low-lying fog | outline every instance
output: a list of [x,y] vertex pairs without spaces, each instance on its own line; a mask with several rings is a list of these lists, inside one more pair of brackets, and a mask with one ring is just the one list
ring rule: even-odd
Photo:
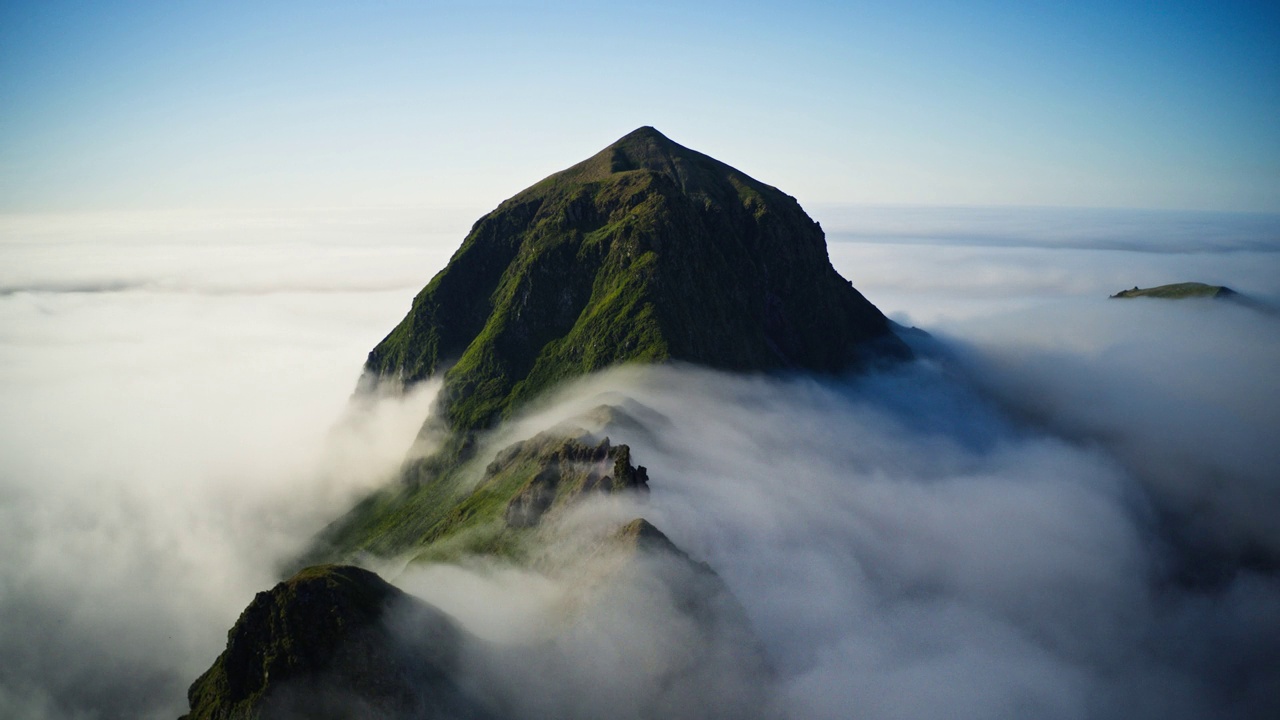
[[[641,511],[688,553],[713,565],[740,602],[778,672],[767,709],[794,718],[1048,717],[1262,717],[1280,713],[1280,529],[1280,319],[1271,311],[1214,301],[1107,300],[1119,289],[1190,280],[1225,284],[1273,307],[1280,297],[1280,219],[1158,213],[832,208],[815,214],[827,229],[833,264],[890,317],[934,334],[918,342],[928,359],[897,371],[843,381],[728,377],[690,368],[611,373],[566,390],[557,406],[536,411],[526,428],[606,398],[628,397],[667,419],[626,440],[649,471],[652,494]],[[283,222],[7,223],[0,231],[0,598],[0,717],[173,718],[185,710],[185,688],[221,651],[227,630],[255,592],[273,585],[277,566],[361,492],[391,477],[430,404],[430,389],[352,409],[347,404],[365,354],[404,314],[412,297],[462,240],[465,224],[434,234],[412,224],[327,218]],[[397,580],[491,639],[521,636],[521,623],[557,597],[555,583],[520,570],[479,563],[422,569]],[[648,654],[680,651],[656,612],[562,645],[551,682],[514,671],[495,689],[533,718],[564,713],[564,694],[599,684],[600,643],[644,642]],[[615,706],[653,687],[637,681],[599,696]]]

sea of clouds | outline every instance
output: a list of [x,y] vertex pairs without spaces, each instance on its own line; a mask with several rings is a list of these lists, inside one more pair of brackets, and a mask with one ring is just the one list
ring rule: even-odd
[[[618,431],[652,479],[646,502],[587,511],[647,518],[724,580],[765,649],[774,672],[753,708],[763,716],[799,718],[1045,717],[1049,718],[1275,716],[1280,695],[1280,475],[1280,319],[1271,311],[1280,295],[1280,220],[1258,216],[1029,210],[834,208],[815,213],[827,229],[832,263],[891,318],[932,334],[913,338],[922,360],[892,371],[848,379],[733,377],[688,367],[610,373],[567,388],[511,431],[526,434],[606,401],[631,406],[648,430]],[[350,404],[363,356],[404,314],[413,295],[460,242],[466,226],[445,228],[374,214],[338,217],[18,219],[0,228],[0,717],[171,718],[185,710],[185,687],[214,660],[241,609],[317,531],[363,492],[392,478],[430,405],[432,389]],[[706,694],[670,686],[668,670],[689,666],[687,635],[671,600],[638,575],[551,644],[529,645],[576,591],[560,578],[477,560],[405,571],[392,580],[450,613],[480,638],[515,648],[470,679],[523,717],[596,717],[609,708],[703,718],[727,707],[742,681],[718,672],[716,648],[702,655]],[[1190,280],[1227,284],[1263,305],[1107,299],[1119,289]]]

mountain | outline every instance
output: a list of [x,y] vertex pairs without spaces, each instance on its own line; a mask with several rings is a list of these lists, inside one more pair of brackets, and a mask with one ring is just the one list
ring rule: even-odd
[[443,372],[442,416],[452,432],[489,428],[525,401],[558,382],[623,362],[683,361],[734,371],[797,371],[834,373],[866,365],[879,357],[902,358],[910,354],[881,313],[831,267],[821,226],[808,217],[794,198],[719,161],[675,143],[651,127],[641,127],[591,157],[518,193],[477,221],[447,266],[416,296],[408,314],[367,357],[368,376],[411,384]]
[[1140,288],[1136,286],[1130,290],[1123,290],[1109,297],[1121,299],[1125,298],[1148,297],[1165,299],[1206,298],[1231,298],[1239,294],[1229,288],[1196,282],[1185,282],[1183,283],[1170,284],[1149,288]]
[[[440,441],[434,454],[406,461],[399,481],[371,494],[321,533],[296,576],[257,596],[229,633],[227,649],[191,687],[189,719],[327,717],[518,717],[510,703],[469,693],[467,687],[514,655],[524,667],[565,665],[557,637],[537,647],[494,650],[477,641],[441,612],[404,594],[374,574],[341,564],[385,559],[384,567],[481,555],[498,557],[585,590],[562,630],[566,638],[597,634],[601,613],[626,623],[633,600],[624,588],[648,587],[642,601],[662,605],[668,625],[680,628],[678,661],[625,663],[655,690],[644,706],[621,713],[641,717],[756,717],[764,715],[763,688],[772,672],[740,607],[712,568],[690,557],[643,517],[606,527],[567,521],[586,498],[611,495],[643,500],[651,478],[618,435],[639,436],[668,419],[634,400],[599,407],[550,429],[521,436],[498,425],[528,402],[558,384],[621,363],[687,362],[735,372],[840,373],[911,357],[891,323],[831,267],[822,231],[793,198],[645,126],[591,157],[520,192],[477,222],[450,261],[415,298],[408,314],[368,356],[360,387],[389,382],[405,386],[442,375],[442,392],[422,434]],[[405,612],[414,617],[410,642],[403,637]]]
[[[362,552],[388,556],[411,551],[423,558],[447,559],[473,551],[519,557],[522,537],[547,508],[564,508],[586,493],[607,493],[642,486],[643,467],[632,466],[627,445],[610,445],[605,427],[570,427],[515,447],[489,447],[488,456],[506,460],[485,466],[471,462],[487,430],[554,385],[618,363],[682,361],[733,371],[838,373],[911,356],[892,323],[831,267],[822,230],[792,197],[717,160],[674,143],[652,128],[643,126],[597,154],[522,191],[479,220],[450,261],[415,298],[407,316],[369,353],[361,385],[385,381],[408,385],[442,374],[443,388],[422,434],[436,438],[439,449],[428,457],[405,463],[402,483],[369,496],[325,531],[304,563],[348,561]],[[628,415],[622,408],[602,408],[612,423]]]
[[1123,290],[1109,297],[1113,299],[1144,298],[1169,299],[1174,300],[1204,298],[1216,301],[1226,301],[1233,305],[1247,309],[1274,318],[1280,317],[1280,308],[1273,303],[1240,293],[1228,287],[1212,285],[1196,282],[1185,282],[1146,288],[1135,287],[1129,290]]
[[449,617],[393,587],[372,572],[349,566],[322,566],[307,569],[255,597],[228,634],[227,648],[189,690],[190,713],[180,720],[227,720],[243,718],[486,718],[477,700],[466,693],[456,681],[465,634]]

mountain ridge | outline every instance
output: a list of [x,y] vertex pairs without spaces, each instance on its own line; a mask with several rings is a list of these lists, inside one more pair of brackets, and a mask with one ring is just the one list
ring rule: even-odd
[[[229,633],[227,649],[190,688],[191,720],[239,717],[366,717],[368,709],[390,717],[487,717],[490,709],[458,684],[457,654],[467,634],[436,609],[414,601],[373,573],[338,564],[389,558],[405,562],[455,561],[467,555],[490,555],[559,575],[595,566],[602,595],[619,572],[650,574],[692,632],[685,665],[658,674],[659,707],[671,702],[671,691],[701,698],[701,658],[723,651],[744,680],[729,705],[694,709],[692,716],[745,717],[761,711],[758,693],[772,671],[740,607],[711,567],[689,556],[642,516],[595,533],[559,521],[589,498],[645,496],[650,477],[625,444],[611,442],[610,430],[634,430],[665,419],[641,405],[605,406],[543,432],[512,439],[494,428],[556,385],[623,363],[686,362],[734,372],[839,373],[912,357],[890,321],[831,267],[822,230],[792,197],[715,159],[679,145],[646,125],[592,156],[523,190],[477,221],[447,265],[417,294],[407,315],[368,355],[359,387],[389,381],[405,386],[442,375],[440,395],[420,434],[439,440],[436,452],[404,463],[399,481],[367,496],[318,535],[298,574],[256,597]],[[413,608],[431,632],[407,664],[402,646],[382,621],[391,605]],[[537,552],[552,538],[566,555],[555,560]],[[330,712],[325,697],[355,703]]]

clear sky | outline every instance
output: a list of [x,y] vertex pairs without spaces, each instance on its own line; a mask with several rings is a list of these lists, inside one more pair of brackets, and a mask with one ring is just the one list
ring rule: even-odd
[[1273,2],[1045,2],[775,3],[407,2],[94,2],[7,2],[0,3],[0,212],[397,206],[488,208],[547,174],[572,164],[640,125],[653,125],[678,142],[711,154],[810,203],[869,203],[1098,206],[1280,212],[1280,4]]

